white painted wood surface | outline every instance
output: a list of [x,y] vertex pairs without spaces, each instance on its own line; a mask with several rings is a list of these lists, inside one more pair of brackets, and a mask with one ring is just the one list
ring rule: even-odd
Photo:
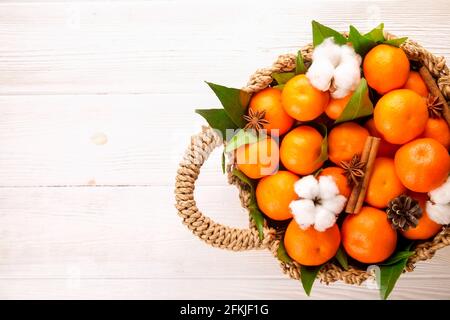
[[[435,53],[450,58],[450,5],[448,1],[282,1],[194,1],[169,0],[165,1],[1,1],[0,10],[0,298],[234,298],[305,299],[299,283],[282,275],[275,260],[264,251],[236,253],[211,248],[193,237],[181,224],[174,208],[173,185],[177,163],[191,135],[199,131],[203,121],[192,112],[195,107],[216,107],[218,103],[202,80],[240,87],[256,68],[267,66],[281,53],[292,52],[311,40],[310,22],[313,18],[343,31],[351,23],[365,31],[382,21],[392,33],[413,38]],[[196,192],[199,207],[217,221],[245,228],[248,216],[239,205],[236,189],[227,185],[220,171],[220,153],[216,152],[203,169]],[[395,299],[425,298],[450,299],[450,248],[440,251],[432,261],[418,264],[415,272],[403,276],[391,297]],[[326,286],[316,283],[311,298],[335,299],[377,299],[378,293],[373,288],[348,286],[341,283]]]

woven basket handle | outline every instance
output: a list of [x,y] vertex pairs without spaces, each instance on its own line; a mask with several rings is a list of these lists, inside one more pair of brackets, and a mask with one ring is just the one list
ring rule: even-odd
[[253,229],[243,229],[233,228],[216,223],[209,218],[203,215],[197,207],[194,198],[195,183],[200,173],[200,168],[215,148],[222,145],[222,139],[214,130],[208,127],[204,127],[201,133],[192,137],[190,146],[186,152],[177,172],[175,193],[176,197],[176,206],[178,213],[182,218],[184,223],[194,234],[207,243],[213,246],[236,251],[242,250],[259,249],[268,247],[272,239],[269,230],[265,230],[264,240],[259,239],[257,230]]

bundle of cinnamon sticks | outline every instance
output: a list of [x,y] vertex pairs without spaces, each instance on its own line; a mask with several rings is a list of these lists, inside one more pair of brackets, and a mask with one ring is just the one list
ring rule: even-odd
[[364,172],[362,179],[358,183],[354,185],[345,210],[348,213],[354,214],[359,213],[363,205],[366,193],[373,167],[379,147],[380,142],[380,138],[369,136],[366,140],[364,148],[360,158],[361,162],[365,163]]
[[440,103],[442,103],[442,115],[443,117],[446,121],[449,126],[450,126],[450,110],[447,102],[435,81],[429,70],[424,66],[422,66],[419,70],[419,72],[427,87],[431,95],[438,98]]

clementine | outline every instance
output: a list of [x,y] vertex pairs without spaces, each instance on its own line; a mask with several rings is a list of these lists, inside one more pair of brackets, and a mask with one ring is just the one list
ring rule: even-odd
[[440,118],[429,118],[426,124],[425,129],[421,136],[427,138],[432,138],[439,142],[447,149],[449,148],[450,144],[450,132],[449,127],[447,123],[444,119]]
[[284,239],[284,244],[287,252],[290,257],[302,265],[309,266],[317,266],[322,264],[334,257],[339,247],[341,239],[338,226],[335,224],[330,228],[322,232],[320,232],[311,227],[305,230],[300,227],[295,220],[292,220],[287,228]]
[[430,238],[437,234],[442,228],[442,225],[438,224],[429,218],[428,214],[426,211],[426,202],[428,198],[427,194],[421,193],[411,193],[411,197],[418,201],[420,206],[422,209],[422,216],[419,220],[417,225],[415,228],[411,228],[405,231],[401,231],[401,233],[405,238],[413,240],[425,240]]
[[436,188],[445,182],[449,173],[450,165],[450,158],[448,152],[444,146],[435,140],[430,138],[420,138],[404,145],[398,150],[395,156],[395,170],[403,185],[410,190],[417,192],[428,192]]
[[282,163],[288,170],[301,175],[307,175],[312,173],[321,167],[324,162],[319,159],[321,152],[321,147],[323,139],[322,135],[313,127],[303,125],[305,126],[300,126],[290,131],[282,140],[280,150],[280,159]]
[[338,99],[330,98],[330,101],[326,107],[325,110],[326,115],[331,119],[335,120],[339,118],[346,106],[350,99],[351,99],[352,93],[351,93],[346,96],[342,98]]
[[247,144],[240,147],[236,150],[236,162],[238,169],[244,173],[247,176],[253,179],[258,179],[264,176],[269,175],[276,171],[278,169],[279,161],[279,150],[276,142],[272,137],[267,137],[251,144]]
[[394,144],[403,144],[416,138],[424,131],[428,118],[428,110],[425,99],[415,92],[408,89],[398,89],[390,92],[385,95],[378,101],[374,110],[374,120],[376,128],[387,141]]
[[428,97],[429,91],[423,79],[419,73],[420,72],[414,71],[410,71],[408,78],[404,86],[402,87],[405,89],[409,89],[414,91],[420,95],[424,97]]
[[381,94],[384,94],[394,89],[401,88],[406,82],[408,78],[410,69],[410,63],[404,51],[400,48],[384,44],[380,44],[371,49],[366,55],[363,62],[363,70],[364,76],[368,83],[368,85]]
[[364,148],[365,142],[369,134],[368,130],[353,122],[346,122],[333,128],[328,137],[328,141],[329,159],[335,164],[339,165],[341,161],[348,161],[352,159],[353,155],[357,154],[361,154]]
[[383,211],[372,207],[367,206],[362,208],[358,214],[349,214],[344,221],[341,229],[343,246],[348,255],[361,262],[369,264],[381,262],[388,258],[395,251],[397,240],[397,232],[391,226],[387,218],[387,214]]
[[328,176],[332,177],[337,186],[339,190],[339,193],[347,198],[349,198],[349,197],[351,193],[351,189],[348,183],[348,181],[346,177],[342,168],[334,166],[330,167],[328,167],[324,169],[320,172],[319,177],[322,176]]
[[289,205],[292,201],[297,199],[298,197],[295,192],[294,187],[294,183],[300,178],[289,171],[283,171],[279,170],[276,174],[264,177],[258,183],[256,190],[256,197],[258,206],[263,213],[273,220],[285,220],[293,217]]
[[268,121],[268,123],[263,125],[264,129],[265,129],[272,135],[281,135],[285,133],[290,129],[294,122],[294,119],[287,114],[284,110],[281,103],[281,91],[277,89],[273,88],[267,88],[257,93],[252,97],[250,102],[249,107],[253,112],[265,112],[264,119]]
[[395,169],[394,160],[389,158],[380,157],[375,160],[372,172],[367,189],[365,201],[370,205],[377,208],[386,208],[390,200],[406,192],[406,188],[402,184],[399,178],[397,177]]
[[381,157],[386,157],[393,158],[395,154],[395,153],[400,147],[400,145],[392,144],[386,141],[381,134],[376,128],[375,126],[374,119],[372,118],[365,123],[365,128],[369,131],[370,135],[375,137],[380,138],[380,142],[378,151],[377,155]]
[[290,79],[285,85],[282,91],[282,104],[285,111],[293,118],[300,121],[308,121],[313,120],[322,114],[329,101],[329,95],[328,91],[324,92],[319,90],[312,86],[305,74],[300,74]]

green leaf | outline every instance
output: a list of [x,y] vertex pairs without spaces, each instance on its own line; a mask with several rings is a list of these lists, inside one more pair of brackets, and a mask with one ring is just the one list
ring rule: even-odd
[[306,124],[309,125],[313,127],[319,131],[319,132],[323,137],[323,139],[321,145],[321,152],[319,156],[316,160],[315,163],[322,162],[326,161],[328,158],[328,136],[327,128],[325,124],[321,123],[320,123],[311,122]]
[[336,259],[342,267],[346,270],[348,270],[348,260],[347,255],[342,247],[343,246],[340,246],[337,252],[335,257]]
[[373,105],[369,97],[368,92],[368,88],[366,80],[363,77],[360,82],[339,118],[335,122],[335,124],[341,123],[346,121],[350,121],[355,119],[367,116],[373,114]]
[[380,271],[378,280],[380,288],[380,295],[382,299],[387,299],[389,295],[392,291],[398,279],[403,272],[404,269],[410,256],[415,252],[410,250],[415,242],[411,241],[402,246],[400,251],[395,254],[383,264],[379,265]]
[[251,201],[255,200],[256,202],[256,197],[255,193],[256,187],[257,182],[254,180],[246,176],[244,173],[237,169],[234,169],[232,173],[235,176],[240,180],[246,184],[250,187],[251,195]]
[[256,204],[257,203],[253,203],[249,205],[249,209],[250,215],[254,221],[256,226],[258,230],[259,239],[262,240],[264,239],[264,217],[262,213],[258,208]]
[[320,174],[324,169],[322,168],[320,168],[316,170],[317,171],[313,173],[313,175],[315,178],[319,178],[318,177]]
[[386,40],[383,33],[384,25],[383,23],[378,26],[369,32],[363,35],[353,26],[350,26],[350,30],[348,40],[352,43],[353,47],[357,53],[363,56],[374,47],[378,44],[386,44],[398,47],[405,41],[407,40],[407,37]]
[[297,54],[296,62],[296,66],[295,73],[297,75],[301,74],[305,74],[306,72],[306,67],[304,63],[303,57],[301,51],[299,50]]
[[223,106],[230,119],[234,122],[237,127],[242,128],[246,125],[245,121],[243,117],[246,112],[248,104],[252,95],[242,90],[231,88],[207,82],[206,82],[209,86],[214,92],[219,99]]
[[364,35],[367,39],[371,40],[376,43],[380,43],[384,41],[385,41],[385,39],[383,31],[384,27],[384,23],[382,23],[376,27],[369,32]]
[[396,263],[401,260],[405,258],[408,258],[414,254],[414,250],[411,250],[412,247],[414,243],[414,241],[409,241],[401,245],[400,244],[397,248],[398,251],[387,260],[383,263],[380,265],[390,265]]
[[273,86],[273,88],[281,90],[283,90],[285,85],[284,84],[281,84]]
[[259,135],[253,130],[247,130],[241,129],[230,139],[225,148],[225,152],[230,152],[238,148],[243,145],[250,144],[256,142],[260,139],[267,137],[264,135]]
[[342,45],[347,43],[347,39],[340,33],[339,32],[321,24],[316,21],[313,20],[312,23],[313,43],[314,47],[315,47],[322,43],[326,38],[333,37],[336,44]]
[[286,84],[289,80],[295,76],[295,73],[291,72],[286,72],[282,73],[274,73],[272,74],[272,78],[277,81],[278,85],[282,85]]
[[283,262],[288,263],[292,262],[292,260],[288,254],[286,250],[284,245],[284,241],[282,240],[280,240],[279,246],[277,250],[277,256],[279,260]]
[[414,241],[407,241],[400,246],[399,245],[397,249],[401,249],[398,251],[411,251],[411,249],[415,243]]
[[226,137],[226,129],[237,129],[237,127],[233,121],[228,116],[224,109],[198,109],[194,111],[203,117],[208,123],[211,127],[220,131],[224,140]]
[[408,241],[404,242],[401,246],[400,244],[398,247],[400,250],[401,251],[411,251],[411,249],[415,243],[414,241]]
[[248,206],[250,214],[255,223],[256,227],[257,227],[260,240],[263,240],[264,236],[263,232],[264,222],[264,216],[258,208],[256,198],[256,186],[257,182],[249,178],[245,174],[235,168],[233,171],[233,175],[240,179],[244,183],[250,187],[251,195],[249,206]]
[[323,139],[321,145],[321,152],[317,160],[315,161],[319,162],[323,162],[327,160],[328,158],[328,141],[327,134],[326,134]]
[[324,265],[319,265],[321,266],[312,266],[314,267],[306,266],[301,266],[300,271],[301,282],[303,286],[305,292],[309,297],[313,285],[318,273],[323,266]]
[[398,279],[402,273],[406,265],[408,258],[404,258],[393,264],[389,265],[380,265],[380,274],[379,278],[380,290],[380,294],[381,298],[385,300],[389,295],[392,291]]
[[375,46],[376,46],[376,42],[361,34],[355,27],[351,25],[350,28],[348,40],[351,42],[355,52],[362,56],[363,56]]
[[225,152],[226,151],[222,152],[222,165],[221,163],[222,169],[222,173],[225,174],[226,160],[225,156]]
[[403,38],[398,38],[387,40],[386,40],[382,43],[393,46],[398,47],[405,42],[408,38],[409,37],[401,37]]
[[397,252],[387,260],[384,263],[380,264],[384,266],[391,265],[392,265],[404,259],[408,259],[410,256],[414,255],[414,251],[399,251],[401,252]]

